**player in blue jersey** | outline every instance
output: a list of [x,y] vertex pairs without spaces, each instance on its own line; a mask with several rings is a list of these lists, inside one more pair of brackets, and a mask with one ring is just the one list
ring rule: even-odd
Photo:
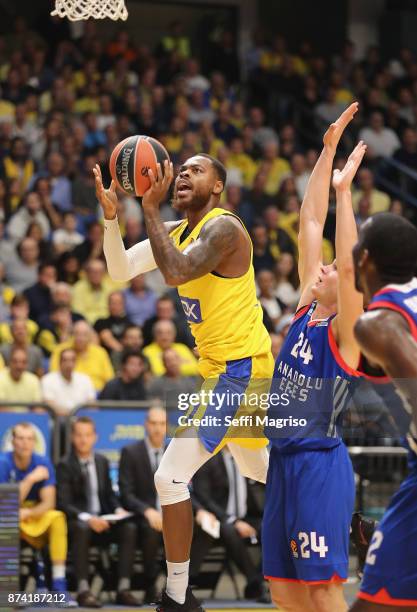
[[411,414],[411,423],[406,442],[409,452],[409,474],[392,500],[373,536],[367,555],[363,580],[358,600],[350,610],[357,612],[381,612],[386,609],[413,612],[417,609],[417,368],[417,280],[414,276],[417,262],[417,229],[405,219],[385,212],[372,218],[362,226],[354,254],[357,287],[363,292],[368,309],[359,319],[355,327],[355,334],[365,359],[365,372],[369,365],[391,380],[402,396],[404,408]]
[[[353,469],[346,448],[339,437],[338,426],[348,395],[351,380],[358,376],[359,350],[353,334],[354,325],[363,310],[363,297],[355,290],[352,249],[358,237],[352,207],[350,186],[367,147],[359,142],[342,172],[335,171],[332,182],[336,192],[336,262],[330,265],[321,264],[323,231],[327,214],[332,165],[340,137],[358,109],[354,102],[329,129],[324,137],[324,148],[310,178],[300,215],[299,252],[299,272],[301,284],[301,297],[298,309],[276,363],[270,398],[269,417],[286,418],[287,427],[274,427],[273,423],[265,429],[272,446],[270,457],[263,525],[263,568],[265,577],[269,580],[272,598],[281,611],[340,612],[347,610],[341,582],[347,579],[348,565],[349,532],[355,497]],[[281,403],[274,407],[274,395],[281,398]],[[293,418],[301,418],[300,425],[295,428]]]

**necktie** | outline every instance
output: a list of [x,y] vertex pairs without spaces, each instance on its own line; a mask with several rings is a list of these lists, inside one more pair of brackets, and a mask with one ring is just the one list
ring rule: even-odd
[[156,472],[159,466],[160,461],[160,457],[159,450],[154,450],[154,473]]
[[88,461],[87,461],[83,463],[83,468],[86,488],[87,504],[87,512],[91,513],[92,514],[93,513],[93,509],[92,490],[90,474],[89,469],[90,462]]
[[233,484],[232,482],[234,500],[235,510],[234,515],[239,518],[240,514],[238,490],[238,483],[236,466],[234,461],[232,457],[230,458],[231,462],[233,478]]

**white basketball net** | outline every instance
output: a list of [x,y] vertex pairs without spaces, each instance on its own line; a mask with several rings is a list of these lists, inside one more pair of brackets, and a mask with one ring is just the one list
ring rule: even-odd
[[109,18],[113,20],[121,19],[126,21],[128,14],[124,0],[55,0],[55,9],[50,15],[62,17],[66,17],[72,21],[86,20],[90,18],[99,19]]

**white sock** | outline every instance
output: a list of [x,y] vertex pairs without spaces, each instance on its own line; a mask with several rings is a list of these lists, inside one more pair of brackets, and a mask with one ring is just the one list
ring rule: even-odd
[[55,579],[61,579],[65,578],[66,571],[65,564],[60,564],[56,563],[52,565],[52,578]]
[[167,575],[168,573],[166,591],[169,597],[178,603],[183,604],[185,600],[189,577],[189,568],[190,560],[180,563],[167,562]]

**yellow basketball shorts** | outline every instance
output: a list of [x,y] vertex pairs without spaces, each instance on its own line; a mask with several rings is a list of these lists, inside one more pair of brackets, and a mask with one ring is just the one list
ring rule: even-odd
[[179,416],[177,433],[183,433],[189,427],[191,436],[194,429],[207,450],[212,453],[217,452],[230,441],[244,447],[253,449],[265,447],[268,442],[263,433],[262,415],[265,416],[268,405],[268,398],[274,366],[274,360],[271,352],[257,356],[222,362],[202,358],[199,363],[199,370],[204,380],[199,392],[189,399],[187,411]]

